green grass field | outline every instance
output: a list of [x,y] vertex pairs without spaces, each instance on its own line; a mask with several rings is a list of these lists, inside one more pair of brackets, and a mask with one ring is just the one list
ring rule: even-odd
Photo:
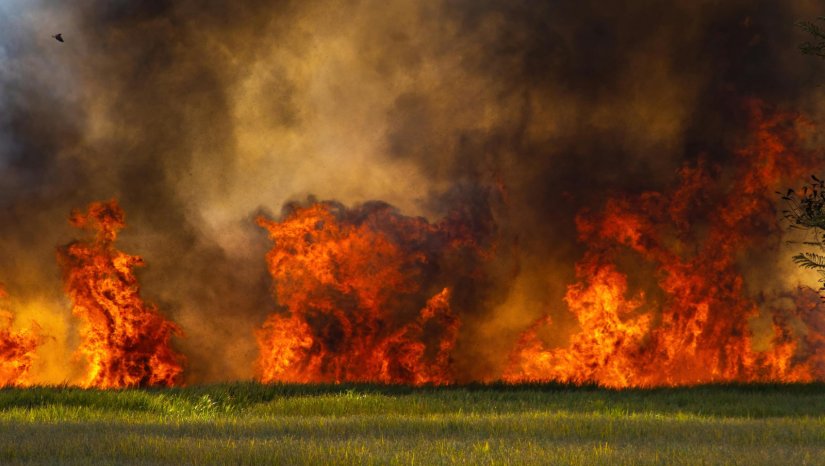
[[250,383],[175,389],[104,391],[63,388],[1,389],[0,394],[0,464],[58,463],[63,464],[612,464],[825,464],[825,385],[704,386],[695,388],[617,391],[544,385],[514,386],[476,386],[456,388],[413,388],[360,385],[330,386],[266,386]]

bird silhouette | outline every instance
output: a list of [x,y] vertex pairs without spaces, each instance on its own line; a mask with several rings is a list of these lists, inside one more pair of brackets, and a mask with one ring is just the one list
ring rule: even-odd
[[62,33],[58,33],[58,34],[52,36],[53,38],[62,43],[64,42],[62,35]]

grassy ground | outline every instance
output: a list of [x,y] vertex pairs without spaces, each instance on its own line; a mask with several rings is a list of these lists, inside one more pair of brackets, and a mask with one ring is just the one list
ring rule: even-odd
[[757,386],[710,386],[697,388],[619,391],[539,385],[511,387],[497,386],[417,389],[360,385],[334,386],[266,386],[246,383],[163,390],[94,391],[69,388],[0,389],[0,464],[52,463],[71,464],[606,464],[825,464],[825,385]]

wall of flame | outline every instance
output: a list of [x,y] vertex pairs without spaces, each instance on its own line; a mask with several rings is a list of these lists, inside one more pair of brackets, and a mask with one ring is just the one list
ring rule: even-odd
[[[575,266],[592,246],[580,241],[575,218],[601,212],[609,199],[637,199],[646,192],[672,193],[681,182],[680,171],[704,161],[717,186],[731,186],[740,163],[736,150],[753,143],[753,114],[746,103],[759,98],[767,110],[822,122],[822,64],[795,51],[803,37],[792,23],[822,14],[814,1],[756,2],[741,0],[652,2],[450,0],[427,2],[245,0],[236,2],[85,0],[60,4],[39,0],[8,0],[0,3],[0,277],[8,290],[18,330],[36,319],[46,336],[31,376],[41,384],[83,380],[84,364],[73,356],[80,343],[54,252],[78,236],[66,220],[70,210],[115,196],[129,216],[129,225],[118,240],[120,249],[143,258],[148,265],[137,272],[144,296],[186,332],[175,344],[188,360],[185,376],[189,383],[253,377],[259,350],[254,334],[277,308],[265,256],[273,245],[254,220],[260,214],[276,220],[283,205],[313,196],[355,206],[377,199],[434,223],[464,210],[468,229],[489,232],[494,223],[496,243],[477,284],[451,296],[461,310],[462,324],[454,369],[461,379],[486,379],[500,375],[523,331],[545,316],[553,322],[540,338],[547,348],[566,345],[581,326],[569,305],[570,286],[579,282]],[[796,307],[787,291],[816,279],[793,268],[782,232],[757,221],[746,234],[758,239],[732,258],[743,281],[741,293],[763,310],[748,318],[755,347],[768,348],[774,332],[769,309]],[[656,280],[624,252],[617,260],[631,290],[657,294]],[[817,133],[809,131],[788,150],[802,155],[822,145]],[[707,218],[696,211],[684,219],[701,230]],[[796,183],[802,170],[777,178],[775,185]],[[718,188],[706,205],[724,200],[724,189]],[[48,36],[62,31],[63,45]]]

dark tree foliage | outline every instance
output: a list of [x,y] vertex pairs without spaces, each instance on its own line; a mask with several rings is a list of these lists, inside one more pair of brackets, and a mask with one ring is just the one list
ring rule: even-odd
[[[790,188],[786,194],[779,193],[785,201],[788,208],[783,211],[783,216],[791,223],[791,228],[804,230],[812,235],[807,241],[801,241],[803,245],[815,247],[821,251],[825,251],[825,182],[812,175],[812,181],[803,187],[801,192],[797,192]],[[811,40],[800,44],[799,48],[803,54],[816,56],[825,59],[825,30],[817,24],[825,25],[825,15],[817,18],[818,23],[807,21],[799,21],[795,25],[810,35]],[[819,281],[822,285],[819,290],[825,302],[825,255],[812,252],[802,252],[793,257],[794,262],[801,267],[818,271],[821,277]]]
[[[810,34],[814,42],[807,41],[799,45],[799,47],[803,54],[814,55],[825,59],[825,31],[815,23],[807,21],[801,21],[796,23],[796,26]],[[818,17],[817,20],[821,22],[825,22],[825,17]]]
[[[825,252],[825,182],[812,174],[812,181],[802,187],[800,192],[790,189],[785,193],[779,193],[786,204],[787,208],[782,211],[783,217],[790,222],[790,228],[803,230],[813,235],[800,244],[815,247]],[[803,268],[817,270],[821,276],[819,282],[824,285],[820,288],[820,293],[825,293],[825,255],[812,252],[802,252],[793,257],[794,262]]]

